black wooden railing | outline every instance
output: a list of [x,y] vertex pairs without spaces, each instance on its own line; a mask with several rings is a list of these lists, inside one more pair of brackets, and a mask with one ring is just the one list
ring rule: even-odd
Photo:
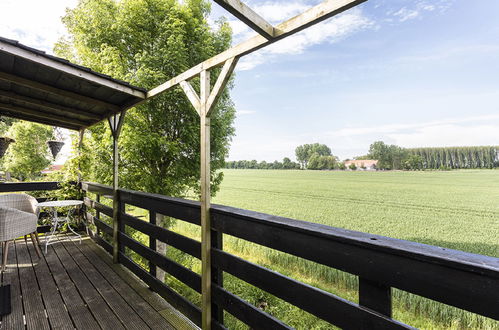
[[[226,311],[253,328],[289,329],[286,324],[257,308],[224,288],[221,274],[225,272],[286,301],[340,328],[411,328],[391,318],[391,288],[396,288],[490,318],[499,319],[499,259],[384,237],[341,229],[223,206],[213,205],[211,209],[213,236],[212,264],[215,268],[213,290],[215,328],[224,328],[222,311]],[[156,278],[156,267],[160,268],[197,292],[201,293],[201,279],[199,275],[156,251],[156,239],[199,259],[201,248],[200,242],[155,225],[156,214],[161,214],[200,226],[200,204],[193,201],[134,191],[118,189],[119,210],[119,261],[186,316],[199,325],[201,320],[201,309]],[[245,260],[224,251],[221,242],[223,234],[229,235],[356,275],[359,279],[359,305]],[[85,197],[87,212],[87,224],[94,224],[98,231],[91,233],[93,238],[111,254],[113,253],[113,227],[102,219],[102,214],[112,218],[114,209],[101,203],[101,196],[113,199],[112,187],[93,183],[82,183],[82,190],[96,195],[95,200]],[[57,190],[58,182],[29,182],[25,183],[0,183],[0,192]],[[142,220],[124,212],[126,204],[149,210],[149,221]],[[149,246],[144,245],[126,234],[126,227],[130,227],[149,237]],[[145,269],[125,254],[125,247],[130,249],[149,262],[149,269]]]
[[59,182],[18,182],[0,183],[0,193],[13,192],[21,192],[42,191],[48,191],[55,190],[59,189]]
[[[359,305],[322,290],[300,282],[226,252],[222,249],[221,239],[213,240],[212,262],[216,275],[225,272],[280,298],[334,325],[343,328],[385,329],[410,327],[391,318],[391,288],[396,288],[465,310],[499,320],[499,259],[342,229],[213,204],[211,211],[213,236],[221,237],[226,234],[356,275],[359,279]],[[201,309],[154,277],[157,266],[197,292],[201,293],[201,279],[199,275],[156,251],[155,242],[158,240],[199,259],[201,254],[200,242],[155,225],[156,214],[160,214],[200,226],[200,204],[193,201],[134,191],[119,189],[119,261],[199,326],[201,319]],[[214,305],[219,312],[214,314],[215,328],[223,328],[223,319],[220,312],[225,310],[252,328],[285,329],[287,325],[225,289],[219,275],[212,284]],[[97,195],[96,199],[85,198],[86,208],[96,210],[95,216],[87,211],[88,221],[96,226],[97,231],[92,237],[109,252],[113,253],[113,228],[101,219],[100,213],[113,218],[113,209],[100,202],[100,195],[106,195],[112,199],[113,191],[111,187],[93,183],[82,183],[82,189]],[[125,204],[149,210],[150,222],[135,217],[125,212]],[[132,228],[149,237],[149,247],[126,235],[126,227]],[[124,253],[126,247],[149,261],[149,269],[143,268]]]

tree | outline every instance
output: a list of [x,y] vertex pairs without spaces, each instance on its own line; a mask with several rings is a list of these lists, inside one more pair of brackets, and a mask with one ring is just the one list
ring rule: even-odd
[[316,143],[312,144],[306,144],[298,146],[295,151],[296,158],[303,168],[308,168],[308,162],[315,153],[319,156],[331,156],[331,149],[327,145]]
[[53,127],[25,121],[15,121],[6,134],[15,140],[15,147],[10,147],[7,151],[4,162],[5,170],[11,172],[13,175],[21,180],[34,179],[40,176],[40,172],[48,166],[51,162],[51,155],[49,154],[47,142],[53,137]]
[[[60,40],[54,49],[57,55],[70,59],[95,70],[146,88],[152,88],[231,46],[231,29],[225,21],[219,21],[213,31],[207,20],[210,10],[210,2],[203,0],[146,0],[87,0],[79,2],[76,8],[68,10],[63,21],[69,32],[69,38]],[[127,112],[119,143],[120,151],[120,185],[128,188],[174,196],[185,196],[190,192],[199,193],[199,173],[200,156],[199,117],[180,88],[176,88]],[[217,170],[224,165],[231,138],[234,133],[233,123],[235,114],[234,107],[227,90],[222,95],[211,116],[212,131],[211,136],[211,173],[212,193],[216,192],[224,174]],[[111,136],[107,123],[103,122],[91,128],[85,139],[86,147],[93,152],[87,156],[91,165],[84,178],[110,184],[112,180]],[[211,83],[215,83],[219,70],[212,71]],[[195,78],[192,82],[194,89],[199,89],[199,82]]]
[[355,163],[351,163],[349,166],[349,169],[352,170],[356,170],[357,169],[357,165],[356,167]]
[[378,167],[382,169],[400,169],[403,167],[403,163],[408,154],[406,150],[402,148],[395,145],[387,145],[382,141],[377,141],[370,145],[369,154],[370,158],[378,160]]

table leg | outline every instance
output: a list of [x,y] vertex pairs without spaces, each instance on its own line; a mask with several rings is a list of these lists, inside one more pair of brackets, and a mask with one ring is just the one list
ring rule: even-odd
[[48,246],[50,241],[53,237],[58,227],[57,215],[57,211],[55,207],[54,209],[54,213],[52,223],[53,228],[52,229],[51,234],[46,236],[45,239],[45,254],[47,254],[48,250]]

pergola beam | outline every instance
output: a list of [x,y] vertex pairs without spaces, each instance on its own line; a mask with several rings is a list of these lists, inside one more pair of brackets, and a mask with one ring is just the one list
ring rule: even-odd
[[251,53],[259,49],[286,37],[301,31],[306,28],[330,18],[368,0],[325,0],[324,2],[278,25],[274,29],[274,38],[269,40],[262,36],[258,35],[215,56],[195,66],[181,74],[162,84],[154,88],[147,93],[147,99],[154,97],[170,89],[182,81],[191,79],[200,73],[204,70],[208,70],[223,63],[229,59],[234,57],[238,58]]
[[11,112],[17,112],[24,115],[42,119],[48,119],[48,118],[56,120],[59,122],[69,124],[73,126],[84,127],[88,125],[89,123],[80,120],[62,116],[44,112],[39,110],[32,109],[6,103],[0,102],[0,108],[4,109]]
[[246,24],[255,31],[264,37],[269,40],[274,38],[274,27],[258,14],[240,0],[213,0],[218,4],[233,15]]
[[197,112],[201,115],[201,104],[200,99],[196,92],[190,83],[186,81],[179,82],[181,87],[191,103]]
[[117,105],[93,98],[69,91],[58,88],[45,84],[0,71],[0,79],[8,82],[21,85],[27,87],[32,88],[52,94],[61,96],[69,98],[83,102],[89,104],[96,105],[104,107],[109,110],[115,112],[119,112],[121,109]]
[[21,101],[28,104],[42,107],[47,109],[56,111],[69,113],[78,116],[84,117],[93,120],[101,120],[101,117],[96,114],[88,113],[90,112],[80,111],[76,109],[53,103],[46,101],[22,95],[12,92],[0,90],[0,96],[12,100],[17,101]]
[[232,58],[227,60],[224,65],[216,82],[214,86],[213,90],[210,94],[206,102],[206,106],[207,116],[210,116],[211,112],[213,108],[216,104],[230,78],[230,77],[234,70],[238,62],[237,58]]
[[18,119],[30,121],[52,126],[56,126],[72,130],[76,130],[77,131],[81,129],[82,128],[76,125],[72,125],[52,120],[46,119],[47,118],[45,115],[44,119],[40,118],[40,119],[33,120],[33,117],[24,115],[17,112],[13,112],[6,109],[4,109],[0,107],[0,115]]

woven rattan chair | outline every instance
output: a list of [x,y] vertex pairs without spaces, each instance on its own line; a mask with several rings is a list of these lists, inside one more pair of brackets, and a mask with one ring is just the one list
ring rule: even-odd
[[0,242],[2,243],[3,257],[1,271],[4,271],[7,261],[9,243],[19,237],[23,235],[26,241],[26,235],[30,235],[38,257],[41,257],[41,253],[39,245],[37,230],[37,226],[39,211],[37,206],[38,202],[35,198],[26,194],[6,194],[4,195],[0,195]]

